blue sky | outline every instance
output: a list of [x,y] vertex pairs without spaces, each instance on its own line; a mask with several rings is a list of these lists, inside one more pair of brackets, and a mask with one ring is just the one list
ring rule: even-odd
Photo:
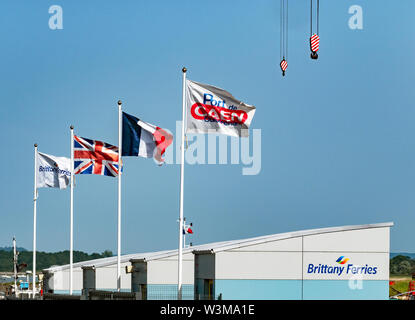
[[[415,26],[413,1],[367,1],[355,0],[321,1],[319,59],[315,61],[309,58],[309,1],[290,1],[288,71],[284,79],[279,68],[279,1],[263,0],[193,1],[187,0],[165,1],[17,1],[7,0],[0,3],[0,102],[0,132],[3,139],[2,154],[4,162],[0,187],[0,246],[9,246],[15,234],[19,246],[32,249],[33,211],[33,143],[39,143],[39,151],[59,156],[70,156],[70,125],[74,124],[77,135],[117,145],[117,101],[121,98],[125,111],[153,124],[175,131],[176,121],[181,119],[181,67],[187,66],[189,79],[225,88],[239,99],[258,108],[251,126],[262,131],[262,169],[258,176],[242,176],[242,165],[187,165],[185,171],[185,217],[194,223],[194,233],[190,241],[197,244],[313,228],[394,221],[395,225],[391,230],[391,251],[414,251],[415,201],[415,143],[413,137],[415,64],[413,59]],[[176,248],[178,243],[179,185],[180,165],[156,166],[152,160],[141,158],[127,158],[123,183],[122,250],[127,253]],[[90,252],[117,251],[117,181],[113,177],[79,176],[75,192],[74,249]],[[58,251],[69,249],[69,190],[40,189],[38,204],[38,251]],[[349,7],[356,4],[363,7],[363,30],[352,30],[348,27]],[[51,30],[48,25],[50,5],[60,5],[63,9],[63,30]]]

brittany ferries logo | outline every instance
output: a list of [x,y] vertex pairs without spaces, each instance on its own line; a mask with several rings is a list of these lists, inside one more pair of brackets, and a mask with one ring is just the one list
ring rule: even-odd
[[348,259],[349,260],[348,258],[344,259],[344,256],[339,257],[336,261],[336,262],[340,264],[344,264],[347,263]]
[[367,275],[375,275],[378,271],[378,267],[374,266],[370,266],[367,264],[364,266],[353,265],[352,263],[347,264],[347,266],[343,266],[350,260],[344,256],[340,256],[336,261],[337,265],[333,265],[321,264],[315,265],[311,263],[307,266],[307,274],[337,274],[338,276],[351,274],[354,275],[358,274]]

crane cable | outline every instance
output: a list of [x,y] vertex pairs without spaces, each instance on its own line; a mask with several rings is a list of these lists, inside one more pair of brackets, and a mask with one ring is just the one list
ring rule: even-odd
[[319,49],[319,43],[320,39],[319,34],[319,0],[316,0],[316,33],[313,34],[313,1],[315,0],[310,0],[310,41],[311,59],[315,59],[314,60],[318,59],[318,55],[317,52]]
[[287,68],[288,64],[286,59],[288,58],[288,0],[280,0],[280,62],[280,67],[282,71],[282,75],[285,76],[285,72]]

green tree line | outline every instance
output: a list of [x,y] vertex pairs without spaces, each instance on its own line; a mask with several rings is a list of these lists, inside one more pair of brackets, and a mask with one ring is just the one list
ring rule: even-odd
[[[53,253],[42,252],[40,251],[36,253],[36,266],[37,272],[55,265],[62,265],[69,264],[69,251],[67,250]],[[89,254],[81,251],[73,251],[73,259],[74,263],[84,261],[102,258],[109,257],[113,256],[112,251],[106,250],[100,254],[96,253]],[[0,272],[13,272],[13,252],[9,251],[0,250]],[[33,252],[29,251],[23,251],[19,253],[18,260],[19,264],[27,264],[26,270],[33,270]]]

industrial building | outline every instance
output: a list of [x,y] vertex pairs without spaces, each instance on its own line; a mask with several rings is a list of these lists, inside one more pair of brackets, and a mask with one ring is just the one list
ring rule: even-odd
[[[150,271],[148,275],[141,272],[134,282],[136,286],[135,292],[141,292],[140,288],[146,288],[148,279],[150,286],[150,291],[146,291],[148,294],[148,298],[158,298],[162,295],[158,293],[163,287],[164,292],[162,297],[171,296],[172,298],[177,297],[177,259],[178,255],[177,250],[169,250],[125,255],[121,256],[121,292],[131,292],[132,285],[132,273],[127,271],[127,267],[131,266],[131,260],[135,266],[150,263]],[[117,256],[73,263],[73,294],[81,295],[83,289],[91,289],[109,291],[113,291],[117,290]],[[61,266],[53,266],[42,271],[43,275],[43,287],[45,292],[52,292],[58,294],[69,294],[69,279],[70,265],[63,265]],[[186,297],[193,300],[194,258],[192,251],[195,249],[203,249],[215,244],[209,244],[191,247],[187,247],[183,249],[183,271],[184,269],[183,281]],[[216,244],[229,243],[227,242],[220,242]],[[143,279],[147,279],[145,283],[142,283]],[[133,275],[138,275],[136,271]]]
[[212,247],[206,250],[195,250],[195,297],[230,299],[288,299],[293,300],[348,299],[389,299],[389,290],[390,228],[394,223],[377,224],[318,229],[271,235]]
[[[213,243],[184,248],[183,253],[183,299],[270,299],[274,300],[285,299],[295,300],[308,299],[389,299],[389,276],[390,228],[394,223],[375,224],[324,228],[269,235],[253,238]],[[136,254],[122,256],[122,291],[139,293],[141,299],[177,299],[177,249],[164,251]],[[117,257],[112,257],[82,262],[74,264],[74,294],[80,294],[82,289],[116,290]],[[69,285],[69,265],[44,269],[44,280],[55,293],[67,293]]]
[[[132,292],[140,293],[141,298],[149,300],[170,299],[177,299],[177,295],[178,289],[177,284],[178,280],[178,250],[170,250],[172,251],[157,252],[136,257],[130,259],[132,276],[131,277],[131,284]],[[209,244],[187,247],[183,249],[182,260],[182,300],[194,300],[194,259],[193,250],[206,250],[209,248],[233,243],[233,241],[226,241]]]
[[[83,279],[84,272],[83,267],[87,266],[91,267],[97,264],[98,272],[98,278],[96,284],[96,288],[100,290],[116,290],[117,286],[116,280],[117,268],[117,256],[111,257],[79,262],[73,264],[73,294],[77,295],[81,295],[84,286]],[[42,271],[43,275],[43,286],[44,292],[52,292],[58,294],[69,294],[69,279],[70,265],[57,266],[53,266]],[[129,292],[131,289],[131,274],[126,273],[125,268],[126,266],[130,265],[129,260],[133,257],[140,257],[140,254],[133,254],[129,255],[121,256],[121,279],[122,291]]]

